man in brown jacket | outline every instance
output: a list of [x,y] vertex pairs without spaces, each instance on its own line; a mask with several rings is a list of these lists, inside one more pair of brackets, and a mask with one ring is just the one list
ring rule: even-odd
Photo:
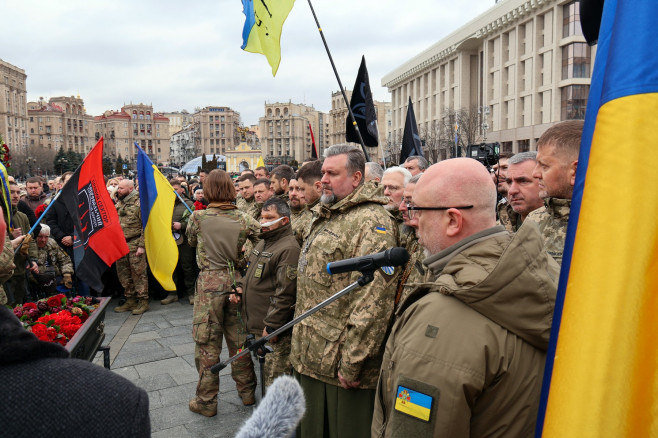
[[[242,300],[245,326],[248,332],[259,338],[273,332],[292,319],[296,297],[297,266],[300,247],[293,235],[290,223],[290,207],[282,200],[273,196],[263,204],[261,217],[262,239],[251,252],[248,268],[244,277],[237,282],[237,288]],[[269,340],[274,351],[266,356],[263,385],[268,388],[275,378],[283,374],[291,374],[291,367],[289,358],[291,343],[291,332],[280,335]],[[230,297],[236,302],[236,296]]]
[[513,236],[502,226],[496,226],[495,210],[496,194],[495,186],[484,166],[470,158],[457,158],[436,163],[423,174],[414,191],[412,209],[418,220],[419,241],[428,256],[423,262],[436,278],[433,282],[421,284],[406,297],[397,310],[397,318],[387,342],[379,380],[371,432],[373,437],[426,436],[459,437],[526,437],[533,436],[556,293],[558,265],[544,250],[538,229],[534,223],[523,227]]

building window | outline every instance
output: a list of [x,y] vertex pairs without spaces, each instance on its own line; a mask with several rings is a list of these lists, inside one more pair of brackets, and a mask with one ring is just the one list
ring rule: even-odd
[[579,2],[573,0],[572,2],[563,6],[563,38],[576,35],[582,35],[582,31],[580,23],[580,19]]
[[513,142],[511,141],[507,141],[509,142],[502,142],[501,145],[502,151],[500,152],[511,153],[513,152]]
[[528,152],[529,150],[529,143],[530,143],[529,139],[524,139],[526,140],[518,140],[518,152]]
[[584,119],[586,110],[588,94],[589,94],[589,85],[572,85],[561,88],[561,120]]
[[572,43],[562,48],[562,79],[581,78],[590,78],[590,48],[588,44],[584,43]]

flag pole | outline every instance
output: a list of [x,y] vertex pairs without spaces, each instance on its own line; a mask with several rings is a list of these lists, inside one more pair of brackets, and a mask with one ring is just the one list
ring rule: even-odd
[[345,102],[354,128],[356,132],[358,137],[367,162],[371,160],[368,154],[361,134],[354,116],[352,111],[341,81],[337,71],[331,54],[322,30],[312,5],[311,0],[307,0],[314,18],[332,67],[338,83],[341,92]]
[[[47,213],[52,206],[59,197],[61,190],[60,191],[56,193],[55,197],[50,201],[47,207],[35,222],[33,226],[30,229],[25,235],[26,236],[32,233],[45,217]],[[23,241],[21,241],[16,249],[14,253],[15,256],[21,248],[23,244]]]

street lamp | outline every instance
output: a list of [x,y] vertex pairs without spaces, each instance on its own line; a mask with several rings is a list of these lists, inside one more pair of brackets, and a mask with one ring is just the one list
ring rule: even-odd
[[63,167],[68,161],[67,159],[62,157],[63,158],[58,159],[57,162],[60,166],[60,177],[62,173],[63,175]]
[[31,157],[27,157],[25,161],[27,166],[27,176],[30,177],[31,175],[31,166],[34,164],[36,164],[36,158]]

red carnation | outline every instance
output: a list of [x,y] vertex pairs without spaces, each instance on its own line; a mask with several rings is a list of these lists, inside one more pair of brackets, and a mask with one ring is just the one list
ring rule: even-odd
[[36,218],[39,218],[44,211],[45,211],[46,205],[47,204],[42,204],[38,206],[35,211]]
[[36,310],[37,309],[37,305],[36,304],[32,302],[28,302],[23,305],[23,309],[25,310],[34,309]]
[[47,303],[48,306],[52,308],[55,307],[57,308],[62,304],[61,299],[58,295],[56,295],[48,298]]

